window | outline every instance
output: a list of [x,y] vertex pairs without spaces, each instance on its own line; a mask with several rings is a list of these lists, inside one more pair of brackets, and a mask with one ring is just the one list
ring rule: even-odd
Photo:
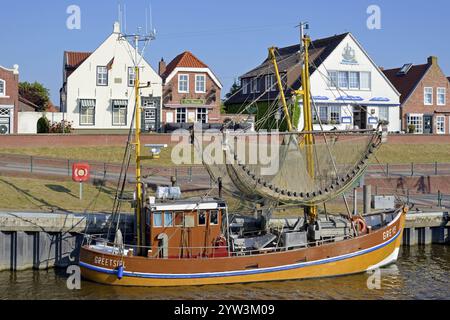
[[94,100],[87,99],[84,99],[80,100],[80,125],[83,126],[94,126],[95,124],[95,111],[96,101]]
[[113,122],[113,126],[126,126],[127,124],[127,111],[128,101],[126,100],[113,100],[112,104],[113,106],[112,110],[113,114]]
[[341,88],[348,89],[349,85],[349,78],[348,80],[349,75],[348,72],[344,72],[340,71],[338,75],[338,82],[339,88]]
[[160,212],[157,212],[153,213],[153,227],[161,227],[163,226],[162,217],[162,213]]
[[332,88],[337,88],[338,82],[338,72],[336,71],[330,71],[328,72],[329,78],[329,86]]
[[205,93],[206,91],[206,76],[204,75],[196,75],[195,78],[196,82],[195,91],[197,93]]
[[338,124],[340,123],[341,113],[341,107],[339,106],[332,106],[329,108],[330,118],[330,123],[333,124]]
[[319,116],[322,123],[328,123],[328,107],[326,106],[319,106]]
[[266,91],[275,91],[277,90],[276,79],[275,75],[271,74],[273,75],[267,75],[265,79],[265,85]]
[[201,226],[205,226],[206,224],[206,220],[207,212],[205,211],[200,211],[199,214],[198,219],[199,219],[198,221],[198,225]]
[[180,74],[179,77],[178,85],[178,89],[179,93],[189,93],[189,75],[184,75]]
[[[414,114],[410,114],[409,116],[408,114],[408,126],[414,126],[414,133],[418,134],[422,134],[423,132],[423,115]],[[408,130],[409,132],[409,127]]]
[[218,211],[210,211],[210,224],[213,225],[217,225],[218,223]]
[[156,109],[150,108],[148,108],[144,110],[144,119],[147,120],[152,121],[156,120]]
[[437,134],[445,134],[445,117],[443,116],[437,116],[436,119],[436,130]]
[[244,94],[248,94],[249,90],[249,79],[242,79],[242,93]]
[[208,110],[205,108],[200,108],[198,109],[197,110],[197,121],[198,123],[202,123],[204,124],[208,123]]
[[178,109],[177,110],[177,123],[186,123],[187,116],[187,112],[186,108],[180,108]]
[[128,86],[130,87],[134,87],[135,85],[136,74],[135,73],[135,68],[133,67],[129,67],[128,70]]
[[437,88],[437,104],[441,106],[446,105],[446,88]]
[[164,227],[173,227],[173,217],[172,212],[165,212],[164,215]]
[[369,72],[360,72],[360,90],[370,90],[371,88],[371,73]]
[[259,92],[258,83],[258,79],[256,78],[252,78],[251,80],[250,93],[254,93]]
[[6,94],[6,82],[4,80],[0,79],[0,96],[5,96]]
[[108,70],[106,66],[98,66],[97,69],[97,86],[107,86],[108,84]]
[[389,107],[379,107],[379,121],[388,122],[389,122]]
[[184,213],[182,212],[176,212],[175,214],[175,218],[174,220],[175,226],[180,227],[180,226],[184,226]]
[[427,88],[424,88],[424,104],[427,105],[433,105],[433,88],[429,87],[425,87]]
[[360,73],[358,72],[349,72],[349,85],[350,89],[354,89],[359,90],[360,88]]

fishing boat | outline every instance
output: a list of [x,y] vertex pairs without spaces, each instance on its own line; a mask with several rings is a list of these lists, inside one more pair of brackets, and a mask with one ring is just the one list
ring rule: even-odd
[[[379,127],[368,130],[328,131],[313,131],[314,103],[310,91],[309,36],[303,34],[299,54],[302,63],[301,72],[302,87],[294,92],[295,101],[289,104],[284,95],[285,89],[279,73],[275,47],[269,50],[275,73],[287,131],[268,135],[268,139],[261,142],[262,132],[235,132],[226,128],[217,133],[208,133],[218,139],[222,162],[213,161],[213,156],[202,152],[202,161],[218,191],[218,195],[186,199],[181,199],[177,187],[162,188],[153,196],[147,193],[141,172],[141,161],[148,160],[147,156],[141,156],[139,90],[139,66],[136,65],[135,95],[136,99],[134,137],[130,136],[125,159],[131,158],[131,150],[135,149],[136,183],[134,200],[136,227],[131,241],[127,243],[120,222],[120,194],[116,198],[113,215],[116,219],[112,226],[113,232],[102,238],[86,234],[80,254],[80,265],[84,279],[106,285],[159,287],[211,285],[306,279],[347,275],[367,272],[397,262],[407,208],[399,203],[395,209],[359,214],[350,210],[344,194],[355,186],[365,171],[370,160],[385,139],[385,132]],[[268,170],[267,163],[246,161],[252,146],[261,148],[261,144],[276,152],[276,170]],[[328,212],[326,203],[342,196],[348,212],[335,214]],[[251,204],[251,215],[230,207],[225,194],[239,202]],[[299,214],[294,218],[280,218],[273,213],[280,208],[288,209]],[[192,143],[196,150],[204,150],[203,136],[193,133]],[[304,129],[298,131],[294,115],[300,111],[304,120]],[[238,152],[244,146],[248,147],[247,151]]]

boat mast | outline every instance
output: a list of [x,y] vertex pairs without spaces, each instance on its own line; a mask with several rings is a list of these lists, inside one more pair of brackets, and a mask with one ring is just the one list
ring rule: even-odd
[[[303,142],[306,149],[307,159],[307,170],[310,177],[314,180],[315,176],[314,151],[314,137],[312,133],[313,129],[313,121],[311,104],[311,100],[309,62],[309,48],[311,40],[308,36],[304,34],[304,30],[309,28],[308,23],[300,23],[300,52],[301,58],[300,60],[302,64],[301,71],[302,89],[293,91],[294,96],[303,97],[304,130],[304,141],[300,143],[300,147],[303,147]],[[289,111],[284,92],[282,81],[280,75],[274,47],[269,49],[269,51],[277,80],[280,96],[284,111],[289,132],[294,132],[296,124],[293,124]],[[317,220],[317,206],[310,206],[305,208],[305,212],[309,218],[311,224]]]

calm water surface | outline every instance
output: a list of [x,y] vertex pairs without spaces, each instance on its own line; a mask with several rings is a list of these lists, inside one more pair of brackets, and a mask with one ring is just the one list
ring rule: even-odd
[[293,300],[326,299],[442,299],[450,300],[450,247],[437,246],[402,248],[400,262],[381,271],[381,290],[371,290],[367,289],[368,274],[325,279],[253,284],[212,286],[185,288],[122,288],[105,286],[83,281],[81,291],[69,291],[66,286],[66,276],[64,271],[32,271],[15,273],[7,272],[0,272],[0,299],[61,299],[65,300],[82,299],[150,299],[169,300],[187,299],[202,300],[241,299],[245,300],[286,299]]

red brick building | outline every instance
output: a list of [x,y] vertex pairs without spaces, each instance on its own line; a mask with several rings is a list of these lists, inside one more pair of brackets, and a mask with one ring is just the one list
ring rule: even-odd
[[159,64],[159,73],[163,80],[163,97],[162,122],[164,126],[169,125],[183,127],[184,124],[201,123],[205,124],[218,123],[221,121],[220,113],[222,85],[211,69],[190,52],[184,52],[171,61],[167,66],[163,59]]
[[401,108],[402,130],[406,132],[413,132],[417,134],[450,134],[450,82],[439,66],[437,57],[429,57],[427,63],[420,65],[406,64],[401,68],[384,70],[384,73],[401,94]]
[[19,68],[16,64],[12,69],[5,68],[0,65],[0,135],[17,133],[18,121],[18,112],[19,96],[18,92],[19,74]]

